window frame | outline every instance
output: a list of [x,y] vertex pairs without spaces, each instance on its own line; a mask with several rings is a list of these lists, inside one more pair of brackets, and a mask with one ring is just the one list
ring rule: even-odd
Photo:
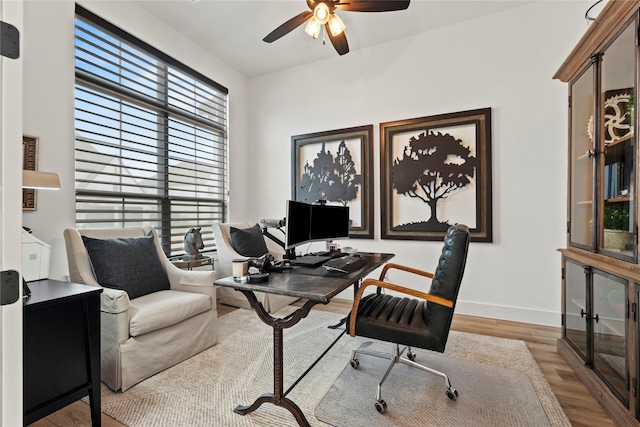
[[[77,19],[103,32],[160,63],[166,76],[173,71],[187,76],[199,85],[206,86],[216,93],[216,104],[212,111],[215,120],[200,116],[195,112],[190,112],[171,104],[170,92],[178,93],[167,77],[154,87],[163,89],[165,93],[155,97],[141,93],[78,68],[75,64],[75,99],[74,106],[76,137],[75,147],[76,153],[75,167],[76,173],[76,227],[82,228],[88,225],[104,222],[126,225],[153,225],[157,229],[164,252],[169,256],[181,254],[183,235],[190,227],[201,227],[207,251],[214,250],[215,246],[210,228],[214,222],[226,222],[228,209],[228,155],[229,151],[228,121],[229,90],[223,86],[82,7],[76,3],[76,15],[74,21],[74,59],[78,62],[78,53],[83,51],[78,46]],[[157,168],[155,194],[133,194],[122,190],[125,185],[119,185],[120,191],[90,190],[79,188],[78,154],[80,135],[78,129],[78,104],[87,101],[78,98],[78,91],[98,91],[103,96],[117,97],[124,105],[135,104],[156,114]],[[171,184],[184,185],[179,180],[171,179],[169,163],[172,155],[176,156],[180,153],[170,147],[176,143],[171,141],[172,122],[177,125],[187,123],[193,126],[193,141],[199,140],[198,132],[207,129],[211,131],[211,167],[204,167],[218,178],[217,187],[210,186],[218,196],[209,198],[196,195],[192,197],[177,194],[188,190],[171,188]],[[79,206],[85,200],[98,200],[106,197],[114,203],[122,202],[122,209],[113,211],[121,218],[87,219],[78,220],[83,211]],[[127,200],[136,200],[140,203],[145,200],[158,205],[153,211],[158,218],[150,219],[126,219]],[[196,217],[210,215],[206,223],[193,224],[186,227],[172,225],[172,207],[181,207],[191,214],[189,207],[195,208]],[[195,195],[200,186],[197,181],[198,166],[196,160],[199,152],[196,146],[192,169],[187,170],[186,175],[192,170],[194,182],[192,191]],[[116,68],[120,74],[126,71],[126,67]],[[84,164],[98,164],[98,162],[83,160]],[[105,211],[96,210],[96,215],[109,213]],[[124,169],[121,162],[118,169]],[[120,121],[120,131],[124,124]],[[174,223],[180,223],[179,217]],[[126,159],[120,155],[118,159]]]

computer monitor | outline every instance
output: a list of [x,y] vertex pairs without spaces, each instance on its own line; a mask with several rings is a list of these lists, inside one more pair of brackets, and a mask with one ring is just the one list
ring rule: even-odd
[[290,249],[296,246],[315,241],[323,241],[347,238],[349,237],[349,208],[342,206],[324,205],[320,204],[314,205],[302,202],[289,200],[287,204],[286,227],[286,236],[285,243],[286,249]]
[[349,208],[344,206],[322,205],[311,205],[311,216],[310,239],[311,241],[340,239],[349,237]]
[[311,226],[311,205],[304,203],[291,200],[287,202],[286,224],[285,241],[285,248],[290,249],[306,242],[309,240],[309,233]]

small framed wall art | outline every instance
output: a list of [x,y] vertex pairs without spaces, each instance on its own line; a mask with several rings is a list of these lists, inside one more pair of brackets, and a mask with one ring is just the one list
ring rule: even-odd
[[471,241],[492,242],[491,153],[491,108],[480,109],[384,123],[380,123],[381,155],[381,238],[386,239],[442,240],[449,226],[458,223],[467,225],[471,232]]
[[313,203],[319,200],[326,200],[328,205],[335,204],[349,207],[351,224],[349,233],[352,238],[372,239],[374,235],[373,202],[372,194],[373,188],[373,169],[372,150],[373,124],[356,127],[292,136],[292,199],[309,203]]
[[[37,170],[37,166],[38,138],[33,136],[23,135],[23,170],[29,170],[33,171]],[[23,210],[32,211],[36,211],[36,202],[37,190],[33,189],[23,189]]]

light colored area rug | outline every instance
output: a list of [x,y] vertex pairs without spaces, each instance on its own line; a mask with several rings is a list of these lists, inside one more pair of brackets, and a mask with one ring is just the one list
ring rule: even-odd
[[[150,378],[122,393],[115,393],[102,385],[102,411],[126,425],[133,427],[154,426],[252,426],[277,427],[298,425],[288,411],[270,404],[265,404],[247,416],[236,415],[232,410],[239,404],[250,405],[261,393],[273,391],[272,329],[261,322],[251,310],[238,310],[219,318],[219,344],[185,361]],[[551,426],[570,426],[566,417],[524,342],[451,332],[446,354],[451,358],[486,365],[487,370],[513,369],[526,374]],[[332,313],[312,311],[308,317],[292,328],[285,330],[285,390],[341,332],[326,327],[337,322],[341,317]],[[348,364],[351,350],[364,344],[368,340],[344,336],[314,369],[287,396],[300,406],[312,426],[325,426],[330,425],[315,418],[314,413],[343,371],[354,371]],[[375,387],[349,391],[350,400],[355,394],[370,395],[364,410],[358,411],[358,422],[349,425],[370,426],[399,425],[390,417],[397,409],[395,398],[383,396],[390,406],[386,415],[379,415],[374,409]],[[459,405],[463,399],[470,399],[473,394],[460,382],[456,384],[455,372],[449,372],[460,396],[457,402],[450,402],[444,393],[444,383],[440,378],[438,398],[444,405]],[[433,407],[433,402],[423,402],[406,413],[415,413],[419,418],[412,425],[428,425],[419,420],[431,419],[426,411]],[[470,415],[474,426],[489,426],[487,414],[479,412]],[[437,421],[431,425],[446,426],[441,421]],[[523,411],[514,404],[511,411]],[[361,359],[361,369],[365,364],[364,355]]]

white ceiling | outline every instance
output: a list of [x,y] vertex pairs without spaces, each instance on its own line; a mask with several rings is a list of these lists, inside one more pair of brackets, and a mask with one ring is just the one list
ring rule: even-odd
[[[166,23],[247,77],[253,77],[275,71],[327,58],[338,56],[329,40],[323,45],[322,36],[314,40],[304,32],[304,24],[271,44],[261,41],[265,36],[281,24],[308,8],[305,0],[133,0],[137,5]],[[347,27],[345,31],[351,52],[392,40],[398,39],[531,3],[527,0],[412,0],[408,10],[379,13],[369,13],[337,11]]]

